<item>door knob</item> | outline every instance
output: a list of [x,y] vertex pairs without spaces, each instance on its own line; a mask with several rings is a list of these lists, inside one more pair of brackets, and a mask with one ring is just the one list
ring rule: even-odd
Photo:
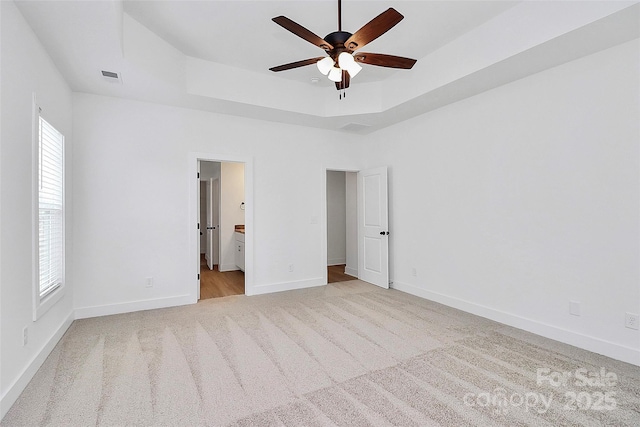
[[384,232],[386,231],[382,231],[381,230],[380,235],[389,235],[389,232],[388,231]]

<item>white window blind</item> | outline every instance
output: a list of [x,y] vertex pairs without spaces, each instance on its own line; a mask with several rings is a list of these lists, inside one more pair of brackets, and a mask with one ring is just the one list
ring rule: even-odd
[[38,197],[39,235],[38,243],[39,251],[39,266],[38,270],[40,299],[44,298],[63,283],[64,271],[64,136],[40,116],[39,124]]

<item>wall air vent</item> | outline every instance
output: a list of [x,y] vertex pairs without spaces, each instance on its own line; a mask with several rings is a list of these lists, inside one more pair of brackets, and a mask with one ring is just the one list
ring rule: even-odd
[[110,82],[115,83],[122,83],[121,75],[119,73],[110,71],[102,70],[101,73],[104,79]]
[[349,123],[343,126],[339,129],[349,132],[355,133],[359,133],[371,127],[371,125],[356,123]]

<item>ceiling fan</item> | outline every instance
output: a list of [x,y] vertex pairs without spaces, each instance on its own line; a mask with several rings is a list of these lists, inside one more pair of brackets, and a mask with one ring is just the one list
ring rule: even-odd
[[415,59],[383,54],[358,52],[358,50],[388,31],[402,20],[404,16],[391,7],[366,24],[353,34],[342,30],[341,19],[341,0],[338,0],[338,31],[333,32],[322,38],[313,33],[309,30],[284,16],[279,16],[271,19],[276,23],[294,34],[324,50],[327,55],[294,62],[270,68],[271,71],[277,72],[296,68],[313,64],[317,64],[318,69],[331,80],[335,82],[336,89],[340,91],[349,87],[350,81],[362,68],[359,63],[385,67],[404,69],[411,69],[416,62]]

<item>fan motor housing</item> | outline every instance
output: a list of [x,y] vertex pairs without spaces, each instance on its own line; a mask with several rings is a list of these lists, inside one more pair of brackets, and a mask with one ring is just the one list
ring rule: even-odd
[[351,33],[342,31],[337,31],[331,33],[324,37],[325,42],[326,41],[335,48],[344,47],[344,43],[353,35]]

